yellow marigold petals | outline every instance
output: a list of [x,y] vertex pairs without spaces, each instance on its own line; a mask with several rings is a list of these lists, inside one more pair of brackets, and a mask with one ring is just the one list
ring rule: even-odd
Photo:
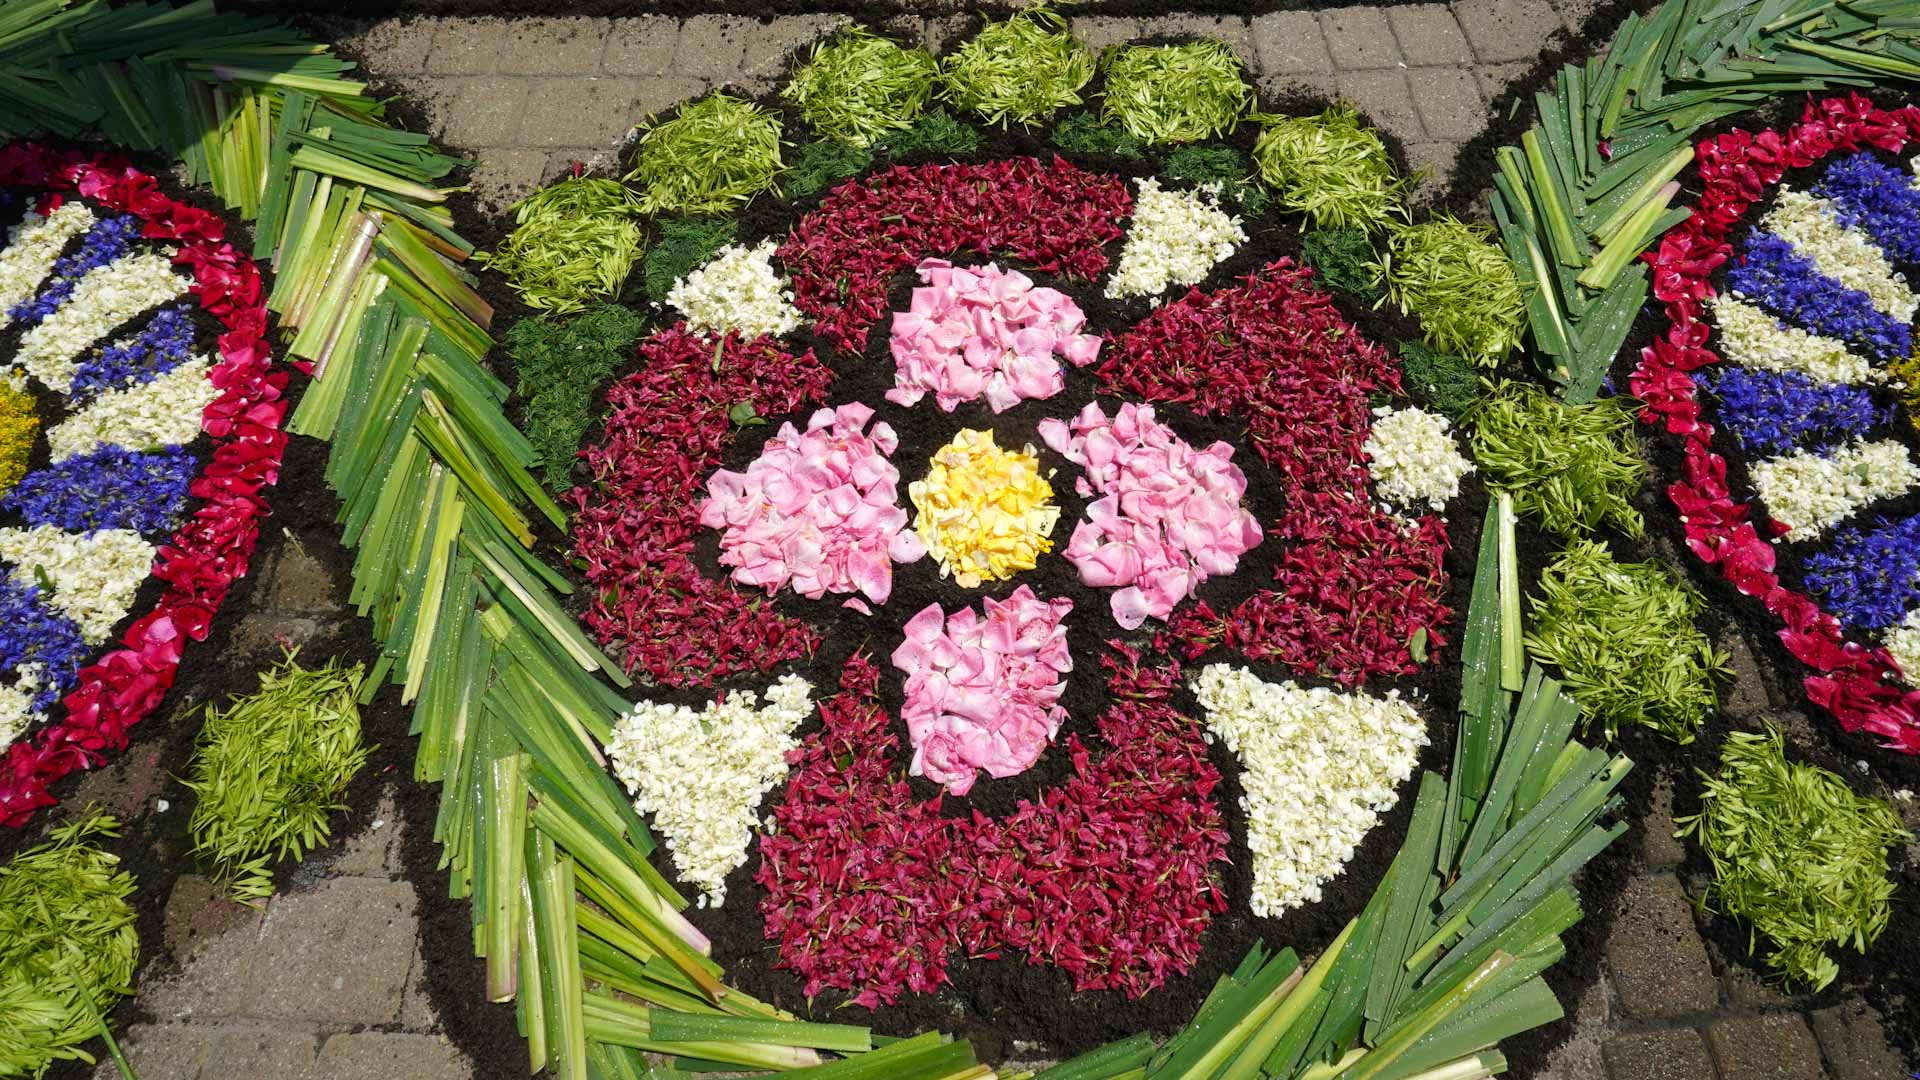
[[1037,456],[1031,445],[1022,451],[1003,450],[996,445],[991,431],[964,429],[933,455],[927,477],[909,485],[909,495],[918,512],[914,527],[945,576],[968,588],[989,580],[1003,580],[1035,566],[1038,557],[1052,550],[1050,535],[1061,513],[1052,503],[1053,489],[1041,474]]
[[11,491],[24,476],[40,427],[40,422],[32,394],[5,381],[0,381],[0,494]]

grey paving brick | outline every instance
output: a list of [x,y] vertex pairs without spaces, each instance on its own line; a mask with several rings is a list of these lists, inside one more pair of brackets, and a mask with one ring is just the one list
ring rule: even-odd
[[495,211],[503,210],[514,201],[532,192],[543,177],[547,153],[539,150],[515,148],[492,150],[482,154],[470,177],[469,183],[481,205]]
[[1823,1080],[1825,1073],[1818,1045],[1805,1020],[1796,1013],[1774,1013],[1765,1015],[1733,1017],[1719,1020],[1708,1026],[1706,1033],[1707,1043],[1721,1076],[1741,1080]]
[[1320,19],[1334,64],[1339,70],[1346,71],[1391,67],[1401,62],[1402,58],[1385,15],[1377,8],[1349,7],[1320,12]]
[[1319,20],[1310,11],[1273,12],[1255,17],[1251,24],[1251,32],[1257,48],[1261,75],[1286,75],[1308,73],[1325,73],[1333,71],[1333,61]]
[[[261,606],[303,614],[341,612],[346,582],[298,544],[288,543],[280,546],[264,576],[264,595],[260,596]],[[475,87],[475,96],[482,96],[479,89]]]
[[1417,138],[1422,130],[1409,90],[1405,72],[1395,67],[1382,70],[1338,73],[1336,83],[1340,97],[1350,102],[1376,125],[1403,139]]
[[473,1062],[444,1039],[435,1036],[401,1033],[359,1032],[330,1035],[322,1046],[313,1070],[315,1076],[333,1080],[383,1080],[390,1077],[406,1077],[410,1080],[471,1080],[476,1074]]
[[163,939],[176,962],[183,963],[190,961],[199,949],[214,941],[230,936],[257,938],[263,915],[257,908],[233,901],[226,891],[200,874],[183,874],[176,881],[163,915]]
[[1658,869],[1676,866],[1684,861],[1686,850],[1685,842],[1674,835],[1677,831],[1673,810],[1675,785],[1672,776],[1662,776],[1653,786],[1650,806],[1638,824],[1643,830],[1643,854],[1649,866]]
[[1441,3],[1389,7],[1386,11],[1387,18],[1401,52],[1411,66],[1470,64],[1473,60],[1472,50],[1451,11]]
[[605,20],[576,17],[516,19],[512,22],[504,39],[498,69],[502,74],[552,76],[557,75],[592,75],[600,72],[602,55],[605,50]]
[[1293,96],[1304,95],[1327,99],[1337,98],[1339,94],[1335,73],[1330,72],[1307,72],[1263,77],[1256,82],[1263,97],[1283,101]]
[[1810,1021],[1834,1080],[1883,1080],[1900,1077],[1903,1067],[1901,1055],[1890,1045],[1881,1016],[1865,1004],[1852,1002],[1819,1010],[1811,1014]]
[[1606,946],[1606,959],[1624,1014],[1635,1019],[1663,1019],[1711,1012],[1719,1003],[1718,990],[1705,948],[1694,921],[1692,909],[1674,875],[1662,873],[1636,878],[1623,890],[1618,902],[1620,913]]
[[1715,1080],[1714,1066],[1706,1046],[1698,1032],[1688,1028],[1637,1034],[1618,1035],[1605,1042],[1602,1052],[1607,1073],[1611,1080]]
[[614,75],[657,75],[667,73],[672,67],[680,30],[677,21],[667,16],[641,16],[611,20],[607,23],[605,49],[602,58],[602,71]]
[[617,157],[611,151],[600,148],[574,147],[549,151],[540,172],[540,181],[542,185],[554,182],[573,172],[576,166],[590,171],[604,164],[615,171],[619,171]]
[[1204,38],[1219,40],[1229,46],[1250,70],[1258,63],[1255,43],[1245,18],[1226,16],[1181,15],[1160,17],[1152,21],[1152,29],[1146,32],[1157,37]]
[[632,106],[639,93],[639,79],[604,76],[592,78],[555,78],[532,80],[515,145],[536,148],[612,145],[619,142],[633,122]]
[[674,56],[667,72],[675,75],[698,78],[717,83],[739,78],[745,54],[745,46],[750,20],[731,16],[700,15],[685,19],[681,25]]
[[485,74],[496,71],[507,33],[506,23],[498,19],[444,19],[438,21],[433,30],[432,45],[426,60],[426,73],[440,75]]
[[1071,32],[1096,52],[1112,45],[1124,43],[1142,36],[1140,21],[1136,19],[1102,16],[1072,18],[1070,25]]
[[299,1080],[310,1075],[319,1043],[318,1035],[310,1029],[286,1025],[249,1023],[219,1027],[212,1033],[203,1075],[208,1078],[271,1077]]
[[1405,143],[1409,167],[1424,174],[1421,184],[1415,193],[1415,202],[1440,195],[1452,180],[1462,146],[1459,142],[1423,140]]
[[370,73],[376,76],[413,74],[425,71],[432,48],[435,21],[418,19],[386,19],[358,25],[347,31],[340,41],[347,50],[361,57]]
[[1457,0],[1453,8],[1477,59],[1484,63],[1534,60],[1550,40],[1563,29],[1559,15],[1546,0]]
[[1498,103],[1509,87],[1524,77],[1530,69],[1530,65],[1522,63],[1506,63],[1502,64],[1476,64],[1472,70],[1481,91],[1482,98],[1490,104]]
[[[400,818],[391,785],[383,785],[365,825],[342,840],[338,853],[329,857],[324,869],[329,875],[347,877],[389,878],[400,870],[397,852],[400,830]],[[312,863],[302,869],[313,869]]]
[[[141,1080],[198,1080],[209,1055],[209,1039],[206,1031],[194,1026],[178,1024],[134,1024],[115,1036],[122,1051]],[[103,1059],[93,1073],[93,1080],[124,1080],[123,1074],[110,1059]]]
[[954,13],[925,19],[919,32],[919,43],[937,56],[949,50],[970,34],[975,23],[969,15]]
[[1742,947],[1731,953],[1718,942],[1709,942],[1708,951],[1728,1003],[1737,1009],[1758,1011],[1791,1008],[1804,1004],[1806,999],[1788,992],[1779,979],[1773,977],[1761,958],[1765,954],[1751,955]]
[[635,80],[634,97],[630,105],[629,123],[636,124],[649,117],[664,113],[682,102],[696,97],[706,89],[706,84],[698,80],[677,76],[660,76]]
[[1726,716],[1738,719],[1749,719],[1769,712],[1772,706],[1758,665],[1743,636],[1736,632],[1730,632],[1720,637],[1716,644],[1729,655],[1728,663],[1733,673],[1732,681],[1721,685],[1721,710]]
[[840,15],[780,16],[764,24],[756,24],[750,28],[745,44],[742,71],[747,79],[757,81],[770,88],[783,78],[788,69],[789,59],[797,53],[800,60],[809,54],[813,43],[827,37],[852,20]]
[[1430,139],[1463,141],[1476,135],[1485,127],[1487,115],[1474,79],[1467,69],[1459,67],[1426,67],[1409,69],[1407,79],[1424,132]]

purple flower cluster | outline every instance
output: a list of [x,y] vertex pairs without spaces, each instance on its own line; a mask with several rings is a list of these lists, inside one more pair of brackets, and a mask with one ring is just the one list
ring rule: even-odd
[[48,283],[36,297],[16,305],[10,312],[12,318],[27,326],[41,322],[63,304],[88,272],[113,262],[126,254],[141,231],[140,221],[134,215],[114,215],[97,220],[76,250],[59,258],[54,265]]
[[47,709],[72,685],[76,673],[91,651],[75,622],[52,610],[40,600],[40,588],[22,583],[10,576],[0,580],[0,670],[13,671],[26,664],[44,664],[41,689],[32,700],[35,710]]
[[130,529],[149,535],[168,531],[180,520],[198,464],[190,452],[176,445],[155,451],[137,451],[115,446],[106,446],[29,474],[0,504],[22,514],[28,525],[52,524],[70,532],[113,528]]
[[1866,151],[1837,160],[1814,190],[1816,195],[1833,200],[1838,223],[1864,231],[1897,263],[1920,263],[1920,194],[1905,171],[1885,163]]
[[1911,327],[1878,311],[1866,292],[1849,288],[1819,272],[1810,260],[1796,251],[1791,243],[1772,233],[1756,232],[1750,238],[1741,264],[1729,271],[1728,282],[1734,291],[1798,325],[1820,335],[1837,338],[1864,349],[1883,360],[1905,359],[1911,351]]
[[131,338],[113,344],[78,364],[70,386],[71,397],[83,400],[100,393],[134,383],[147,383],[189,359],[194,342],[195,328],[185,305],[174,305],[160,309],[143,329]]
[[1920,599],[1920,515],[1893,521],[1882,519],[1873,530],[1844,529],[1837,532],[1831,548],[1808,557],[1806,579],[1809,588],[1844,624],[1856,629],[1881,629],[1900,623]]
[[1695,372],[1695,381],[1717,397],[1719,422],[1747,452],[1781,454],[1806,445],[1823,446],[1866,433],[1869,429],[1892,418],[1892,408],[1876,404],[1869,389],[1860,386],[1819,382],[1800,372],[1757,371],[1729,365],[1718,377]]

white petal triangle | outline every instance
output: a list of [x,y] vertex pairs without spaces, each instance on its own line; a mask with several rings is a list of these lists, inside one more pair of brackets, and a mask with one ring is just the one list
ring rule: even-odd
[[89,534],[68,533],[50,524],[27,529],[0,529],[0,559],[15,567],[16,580],[24,584],[39,584],[49,591],[48,606],[74,620],[88,644],[101,645],[130,610],[139,589],[151,572],[156,547],[131,530],[102,530]]

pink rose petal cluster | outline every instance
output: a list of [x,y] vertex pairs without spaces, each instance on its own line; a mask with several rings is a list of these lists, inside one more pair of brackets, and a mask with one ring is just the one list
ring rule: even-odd
[[1149,617],[1163,620],[1208,577],[1233,573],[1241,556],[1259,543],[1263,533],[1254,516],[1240,505],[1248,484],[1243,472],[1231,462],[1232,447],[1223,440],[1197,451],[1154,417],[1153,407],[1126,402],[1110,420],[1097,403],[1090,403],[1069,423],[1049,418],[1037,426],[1045,444],[1085,469],[1075,487],[1084,496],[1103,496],[1090,504],[1064,553],[1089,586],[1119,588],[1110,599],[1112,614],[1122,629],[1135,629]]
[[975,268],[957,267],[943,259],[928,258],[916,267],[923,285],[913,291],[909,309],[894,316],[889,344],[896,366],[896,384],[885,396],[898,404],[911,407],[930,391],[944,412],[983,396],[996,414],[1029,399],[1044,399],[1062,391],[1064,383],[1056,352],[1078,367],[1096,359],[1102,339],[1081,332],[1086,320],[1083,312],[1064,292],[1035,285],[1025,274],[990,265]]
[[1074,604],[1067,598],[1042,601],[1024,584],[1003,601],[983,598],[984,617],[969,606],[948,617],[938,603],[929,605],[904,625],[905,639],[892,655],[892,664],[906,674],[903,714],[914,750],[910,773],[942,784],[954,795],[966,795],[982,767],[996,779],[1014,775],[1030,767],[1056,735],[1067,712],[1058,703],[1066,684],[1062,676],[1073,668],[1063,620]]
[[785,423],[744,473],[720,470],[708,480],[708,497],[699,508],[701,525],[722,530],[720,561],[742,585],[764,587],[770,596],[785,584],[809,599],[857,591],[874,603],[884,603],[891,593],[891,563],[915,561],[925,553],[920,538],[907,527],[908,515],[898,504],[898,471],[887,458],[897,447],[896,433],[884,421],[865,431],[874,410],[856,402],[814,412],[804,433]]

